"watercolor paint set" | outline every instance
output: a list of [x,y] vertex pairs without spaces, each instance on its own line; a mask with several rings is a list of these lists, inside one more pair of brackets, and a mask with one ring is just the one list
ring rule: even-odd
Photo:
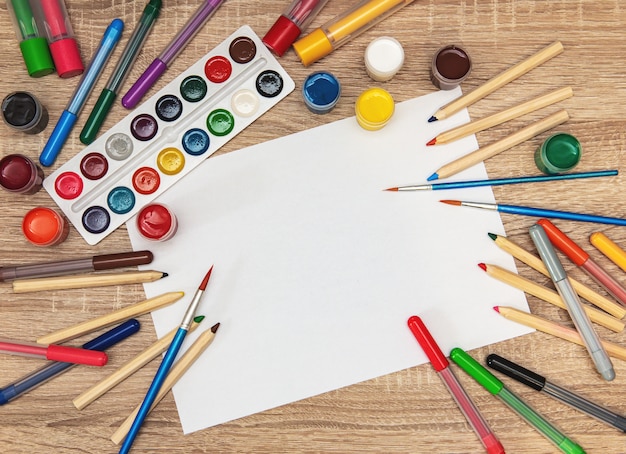
[[110,129],[44,180],[43,186],[90,246],[96,244],[133,216],[290,93],[296,85],[275,58],[249,26],[243,26]]

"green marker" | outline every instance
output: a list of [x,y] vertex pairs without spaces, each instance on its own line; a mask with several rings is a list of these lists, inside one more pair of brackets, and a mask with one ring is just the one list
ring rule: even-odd
[[80,139],[82,143],[89,144],[94,141],[102,124],[111,108],[145,41],[160,12],[162,0],[150,0],[144,9],[141,17],[122,54],[105,87],[102,91],[93,109],[80,134]]
[[481,365],[472,357],[460,348],[453,348],[450,354],[450,358],[460,367],[488,391],[499,398],[537,430],[553,443],[563,452],[569,454],[584,454],[585,452],[583,448],[564,435],[550,423],[513,393],[506,388],[502,382]]

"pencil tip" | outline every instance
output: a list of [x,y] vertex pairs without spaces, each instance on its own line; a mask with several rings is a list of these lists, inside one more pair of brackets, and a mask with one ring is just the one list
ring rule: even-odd
[[203,291],[205,290],[212,272],[213,266],[211,266],[204,278],[199,287],[199,289]]
[[441,203],[443,203],[451,205],[460,206],[461,204],[461,202],[456,200],[440,200]]
[[219,322],[217,323],[210,328],[211,332],[213,332],[215,334],[219,328],[220,327],[220,323]]
[[428,120],[429,123],[434,122],[438,120],[435,116],[431,116]]
[[165,277],[169,276],[169,274],[165,272],[163,272],[161,278],[165,278]]
[[437,173],[434,173],[428,177],[427,180],[428,181],[430,181],[437,180],[439,177]]
[[496,312],[500,313],[500,309],[499,306],[494,306],[493,308]]
[[488,270],[487,269],[487,268],[486,264],[482,263],[479,263],[478,266],[484,271]]
[[438,139],[434,138],[432,139],[428,142],[427,141],[426,146],[431,146],[436,144]]
[[397,187],[394,187],[390,188],[384,189],[384,191],[393,191],[397,192],[398,190],[398,188]]
[[201,315],[199,316],[194,317],[193,321],[196,323],[201,323],[205,317],[206,316]]
[[488,235],[494,242],[498,237],[498,235],[493,233],[488,233]]

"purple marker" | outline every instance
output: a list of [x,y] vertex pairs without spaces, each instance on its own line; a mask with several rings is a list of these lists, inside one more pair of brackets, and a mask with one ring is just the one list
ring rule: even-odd
[[148,91],[156,82],[174,60],[203,26],[212,16],[224,0],[205,0],[198,8],[170,43],[164,50],[150,65],[122,98],[122,104],[125,108],[130,109],[134,108]]

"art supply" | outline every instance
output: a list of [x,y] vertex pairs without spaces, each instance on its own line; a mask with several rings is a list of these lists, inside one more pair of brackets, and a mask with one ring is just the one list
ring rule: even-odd
[[356,120],[361,127],[369,131],[375,131],[383,128],[389,122],[393,115],[395,110],[395,104],[390,92],[378,87],[368,89],[361,93],[357,99],[355,105]]
[[[201,334],[198,338],[173,366],[164,381],[153,402],[148,411],[152,411],[156,406],[200,356],[212,342],[221,323],[217,323]],[[131,428],[134,421],[141,408],[139,404],[110,438],[116,444],[120,444]]]
[[45,346],[35,344],[12,341],[4,339],[0,339],[0,352],[25,356],[41,357],[48,360],[103,367],[107,363],[108,357],[105,353],[101,352],[78,348],[52,344]]
[[49,115],[47,110],[34,95],[28,92],[18,91],[9,94],[3,99],[2,106],[2,113],[5,124],[14,129],[29,134],[36,134],[44,130],[48,123]]
[[411,4],[414,0],[362,0],[346,11],[340,14],[312,32],[297,41],[293,44],[294,50],[305,66],[312,64],[347,42],[358,36],[405,6]]
[[[584,342],[580,335],[576,330],[553,322],[515,308],[503,306],[495,306],[494,310],[504,317],[517,323],[557,337],[584,347]],[[621,345],[601,340],[602,344],[611,357],[626,360],[626,348]]]
[[0,282],[6,282],[18,279],[38,278],[71,274],[81,272],[88,272],[135,266],[152,263],[153,255],[150,251],[143,250],[134,252],[132,251],[120,253],[97,255],[92,257],[77,259],[11,266],[0,267]]
[[550,221],[546,219],[541,219],[536,223],[542,226],[553,246],[555,247],[568,257],[575,265],[582,269],[609,293],[623,305],[626,306],[626,289],[614,278],[610,275],[594,260],[586,252]]
[[204,25],[213,15],[217,10],[224,0],[204,0],[173,39],[157,58],[154,60],[122,98],[122,105],[128,109],[133,109],[167,69],[178,55],[183,51],[187,44],[191,41]]
[[44,176],[44,172],[36,163],[26,156],[21,154],[9,154],[0,159],[0,187],[7,191],[27,195],[31,195],[37,192],[42,188]]
[[469,375],[473,378],[490,393],[498,398],[562,451],[569,454],[581,454],[585,452],[581,447],[562,433],[554,426],[511,391],[498,379],[467,353],[459,348],[453,348],[450,355],[451,359]]
[[454,45],[446,45],[438,50],[434,55],[432,60],[430,74],[430,79],[434,86],[442,90],[449,90],[455,88],[468,77],[471,71],[472,65],[471,59],[468,53],[461,47]]
[[37,343],[42,344],[57,343],[61,343],[130,318],[139,316],[144,314],[167,306],[177,301],[184,296],[184,292],[169,292],[117,310],[112,312],[77,324],[66,328],[61,329],[37,339]]
[[533,123],[497,141],[463,156],[441,167],[434,173],[427,178],[428,181],[444,178],[454,175],[468,168],[494,156],[565,122],[570,118],[566,110],[561,110]]
[[[74,406],[79,410],[81,410],[110,390],[157,357],[166,351],[177,331],[177,328],[175,328],[164,336],[159,339],[131,360],[120,367],[111,374],[82,393],[73,400]],[[192,333],[197,328],[204,318],[204,316],[198,316],[194,318],[188,333]]]
[[[13,400],[23,394],[36,388],[42,384],[75,366],[75,364],[64,362],[52,362],[45,366],[0,389],[0,405],[3,405]],[[98,351],[104,351],[138,331],[140,327],[140,323],[134,319],[129,320],[82,345],[83,349]]]
[[77,120],[78,116],[83,108],[109,57],[115,47],[121,36],[124,25],[120,19],[114,19],[107,28],[91,61],[79,82],[68,104],[62,113],[39,158],[41,164],[48,167],[52,166],[70,134]]
[[626,271],[626,251],[625,251],[602,232],[595,232],[590,235],[590,242],[595,247],[610,260],[624,271]]
[[[488,235],[495,243],[500,248],[522,262],[528,265],[545,276],[550,277],[547,269],[539,257],[524,249],[509,239],[501,235],[490,233]],[[584,299],[620,320],[626,316],[626,308],[600,294],[578,281],[570,277],[569,279],[576,292]]]
[[536,390],[544,393],[568,405],[573,408],[612,426],[626,433],[626,417],[620,415],[571,391],[549,381],[543,376],[494,353],[487,356],[486,362],[488,366]]
[[40,0],[42,1],[32,3],[38,4],[43,13],[44,26],[51,54],[59,77],[64,78],[69,78],[82,74],[84,69],[77,43],[75,37],[69,18],[65,4],[63,0]]
[[[212,272],[212,266],[201,282],[184,315],[177,332],[167,350],[151,384],[131,426],[120,450],[120,453],[127,453],[130,449],[136,437],[145,418],[150,411],[179,351],[193,321],[194,315],[205,291]],[[218,327],[214,327],[216,331]]]
[[[555,291],[549,288],[536,283],[524,277],[496,265],[480,263],[479,267],[491,277],[521,290],[529,294],[556,306],[566,310],[568,307],[560,295]],[[624,328],[624,322],[604,312],[588,306],[584,305],[582,307],[584,311],[592,321],[615,332],[621,332]]]
[[401,44],[397,39],[388,36],[385,36],[374,39],[367,47],[364,56],[365,69],[370,78],[378,82],[383,82],[391,80],[401,68],[404,63],[404,50]]
[[159,15],[162,4],[162,0],[149,0],[146,6],[113,71],[105,87],[101,93],[80,134],[80,139],[82,143],[89,144],[94,141],[100,129],[116,99],[119,92],[135,62],[155,22]]
[[428,121],[431,122],[445,119],[464,108],[469,106],[512,81],[518,78],[540,65],[563,52],[563,46],[558,40],[528,58],[494,77],[481,86],[470,92],[447,104],[436,112]]
[[586,347],[599,373],[605,380],[610,381],[616,377],[611,360],[602,345],[599,337],[593,327],[589,318],[571,285],[560,261],[543,227],[536,223],[529,230],[530,235],[559,293],[567,306],[568,311],[577,330],[583,339]]
[[302,86],[302,94],[305,105],[312,112],[318,114],[324,114],[329,112],[336,106],[341,94],[341,85],[338,79],[332,73],[324,71],[312,73],[306,78]]
[[286,96],[295,88],[295,84],[248,25],[238,30],[91,144],[43,181],[44,187],[89,244],[96,244],[150,203]]
[[54,66],[43,28],[43,18],[40,16],[41,12],[37,7],[33,10],[29,0],[8,0],[6,3],[9,16],[14,27],[22,56],[30,77],[41,77],[54,72]]
[[327,0],[293,0],[268,31],[262,40],[267,47],[278,56],[282,56],[300,35],[307,28],[327,2]]
[[173,211],[168,207],[162,204],[154,203],[143,207],[139,212],[136,217],[137,228],[141,235],[150,240],[157,241],[167,241],[175,235],[178,227],[178,221]]
[[458,206],[465,206],[501,212],[502,213],[513,214],[537,217],[543,217],[568,220],[614,225],[626,226],[626,219],[609,217],[587,214],[537,208],[511,205],[488,203],[449,200],[441,200],[442,203]]
[[26,239],[33,245],[44,247],[55,246],[66,240],[69,234],[69,224],[66,218],[55,210],[45,207],[35,207],[27,212],[22,221],[22,232]]
[[14,280],[12,284],[14,293],[22,293],[42,291],[89,288],[119,285],[126,285],[152,282],[167,277],[167,273],[156,271],[129,271],[127,272],[100,274],[84,274],[69,276],[62,276],[28,279],[22,279]]
[[428,142],[427,145],[436,145],[448,143],[503,123],[540,109],[573,96],[573,90],[569,87],[565,87],[500,112],[465,124],[439,134]]
[[574,168],[579,162],[582,156],[582,148],[580,143],[577,138],[572,135],[565,133],[556,133],[547,138],[535,152],[534,158],[537,168],[544,173],[549,174],[557,174],[565,172]]
[[564,180],[586,178],[591,178],[618,175],[618,170],[607,170],[603,171],[596,171],[567,174],[553,175],[518,177],[478,180],[474,180],[428,184],[414,185],[394,187],[385,189],[387,191],[396,191],[400,192],[409,191],[415,191],[453,189],[486,186],[495,186],[513,184],[531,183]]
[[450,367],[447,358],[443,353],[420,317],[416,316],[411,316],[408,320],[408,324],[409,328],[417,340],[433,367],[437,372],[459,408],[473,429],[485,448],[487,453],[492,454],[504,454],[504,448],[493,433],[466,391]]

